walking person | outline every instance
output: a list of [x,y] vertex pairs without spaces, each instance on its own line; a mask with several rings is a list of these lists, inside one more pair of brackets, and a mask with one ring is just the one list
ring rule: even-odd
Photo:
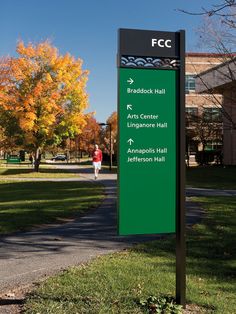
[[95,181],[98,177],[99,172],[101,169],[102,157],[102,152],[99,148],[97,144],[95,144],[95,147],[93,152],[92,155],[93,164],[94,168],[94,171]]
[[30,161],[32,167],[34,167],[34,157],[33,153],[30,153],[29,157],[29,161]]

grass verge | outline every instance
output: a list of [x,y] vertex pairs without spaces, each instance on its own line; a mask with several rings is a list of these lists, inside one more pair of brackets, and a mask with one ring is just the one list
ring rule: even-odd
[[186,175],[187,184],[188,186],[197,187],[217,189],[236,189],[236,179],[235,181],[236,174],[236,167],[232,166],[223,167],[219,166],[207,166],[203,167],[195,167],[187,168]]
[[[130,250],[105,256],[99,257],[87,265],[71,268],[59,275],[50,278],[41,284],[32,294],[27,301],[25,308],[27,314],[46,313],[64,314],[68,313],[73,314],[77,313],[82,314],[126,314],[136,314],[147,313],[138,303],[140,299],[145,299],[152,295],[157,296],[161,294],[174,296],[175,290],[175,266],[174,237],[139,245]],[[197,304],[203,310],[192,313],[206,313],[231,314],[235,313],[236,303],[235,266],[236,268],[235,254],[236,216],[235,218],[236,197],[211,197],[207,198],[197,198],[193,201],[200,201],[206,209],[206,215],[201,223],[188,230],[187,239],[188,252],[187,267],[187,303]]]
[[33,168],[28,166],[22,166],[18,167],[16,166],[4,167],[0,167],[0,180],[4,180],[17,177],[18,178],[65,178],[78,176],[78,174],[72,172],[66,169],[57,169],[52,167],[54,166],[42,166],[41,164],[39,171],[40,172],[34,172]]
[[101,202],[104,197],[104,189],[102,185],[88,182],[53,182],[49,181],[45,182],[0,182],[0,234],[4,234],[17,231],[27,230],[37,225],[52,223],[64,218],[72,217],[90,208],[95,207]]

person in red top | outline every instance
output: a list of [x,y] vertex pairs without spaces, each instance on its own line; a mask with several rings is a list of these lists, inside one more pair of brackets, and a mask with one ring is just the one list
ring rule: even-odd
[[94,169],[95,180],[97,179],[99,172],[100,169],[101,171],[102,156],[103,158],[102,153],[102,152],[99,148],[97,144],[95,144],[95,148],[93,152],[92,157]]

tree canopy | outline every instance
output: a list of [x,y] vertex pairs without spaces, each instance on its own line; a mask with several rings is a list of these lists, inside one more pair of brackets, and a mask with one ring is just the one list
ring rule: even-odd
[[34,150],[36,159],[39,152],[46,144],[60,143],[64,137],[73,137],[81,133],[83,128],[86,124],[85,118],[83,112],[88,106],[88,96],[85,89],[88,76],[88,71],[82,69],[82,59],[76,59],[68,53],[64,55],[60,55],[57,49],[51,45],[49,40],[35,45],[30,43],[26,45],[20,40],[16,49],[18,56],[12,57],[2,58],[0,64],[0,111],[1,115],[0,124],[4,129],[7,136],[15,136],[18,142],[25,147],[30,147]]

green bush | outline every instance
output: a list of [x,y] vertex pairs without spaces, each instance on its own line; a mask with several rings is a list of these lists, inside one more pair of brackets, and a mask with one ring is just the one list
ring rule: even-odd
[[198,151],[196,154],[195,158],[196,162],[200,165],[206,165],[215,161],[217,163],[222,164],[222,155],[221,151],[211,150],[213,151]]
[[159,297],[151,296],[144,300],[140,300],[140,305],[148,311],[148,313],[152,314],[156,313],[161,314],[181,314],[182,312],[182,307],[181,305],[177,305],[174,299],[175,298],[173,298],[169,296],[161,296]]

